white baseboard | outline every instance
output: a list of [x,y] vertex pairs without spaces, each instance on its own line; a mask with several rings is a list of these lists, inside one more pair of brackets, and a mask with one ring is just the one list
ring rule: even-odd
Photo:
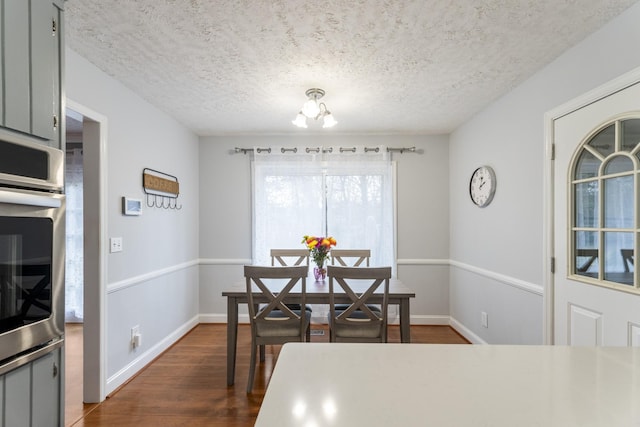
[[465,338],[473,344],[479,344],[484,345],[488,344],[484,340],[467,328],[461,323],[452,317],[450,317],[450,326],[453,328]]
[[179,327],[157,344],[143,352],[131,362],[107,379],[106,388],[106,396],[112,393],[125,383],[167,349],[181,338],[199,323],[197,315]]

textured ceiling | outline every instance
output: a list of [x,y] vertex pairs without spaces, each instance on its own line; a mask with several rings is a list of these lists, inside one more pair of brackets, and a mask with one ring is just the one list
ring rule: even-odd
[[[312,2],[293,0],[70,0],[65,2],[67,44],[73,50],[200,135],[287,133],[448,133],[499,96],[507,92],[638,0],[317,0]],[[327,91],[323,99],[339,123],[335,128],[324,129],[316,122],[301,130],[290,123],[306,98],[304,91],[315,86]]]

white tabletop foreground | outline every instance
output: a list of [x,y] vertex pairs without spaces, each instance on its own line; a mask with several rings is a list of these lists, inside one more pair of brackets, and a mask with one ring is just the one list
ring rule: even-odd
[[333,426],[472,426],[539,427],[560,426],[640,426],[640,348],[612,348],[590,347],[399,344],[286,343],[279,356],[255,425],[263,427],[284,426],[310,427]]

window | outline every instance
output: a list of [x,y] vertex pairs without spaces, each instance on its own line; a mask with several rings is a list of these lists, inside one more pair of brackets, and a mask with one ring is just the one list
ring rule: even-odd
[[270,265],[269,251],[273,248],[302,248],[302,235],[331,236],[337,238],[337,247],[344,249],[371,249],[371,265],[395,267],[394,240],[395,231],[393,215],[394,210],[393,169],[386,148],[380,146],[377,152],[358,147],[353,151],[341,152],[340,148],[324,148],[314,149],[291,149],[266,151],[254,149],[255,157],[253,164],[253,263],[263,265]]
[[595,130],[578,149],[572,165],[571,198],[573,202],[571,237],[572,259],[571,271],[573,279],[638,293],[640,289],[634,266],[634,255],[638,247],[639,226],[638,209],[640,146],[640,118],[628,117],[606,123]]

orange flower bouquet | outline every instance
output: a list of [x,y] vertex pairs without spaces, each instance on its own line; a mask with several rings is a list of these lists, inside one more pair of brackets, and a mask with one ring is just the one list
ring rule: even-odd
[[326,276],[326,270],[324,266],[325,261],[329,258],[331,248],[337,244],[336,239],[332,237],[317,237],[304,235],[302,242],[309,249],[311,258],[316,265],[314,269],[314,276],[316,280],[324,279]]

